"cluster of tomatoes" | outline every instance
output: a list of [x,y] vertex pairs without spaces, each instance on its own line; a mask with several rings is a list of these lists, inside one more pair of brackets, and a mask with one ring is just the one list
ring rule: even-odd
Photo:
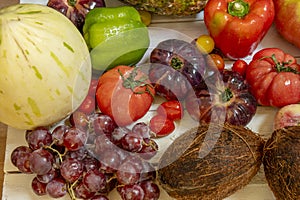
[[[209,65],[215,67],[219,70],[221,71],[224,70],[225,66],[225,63],[221,52],[216,52],[215,45],[214,41],[212,37],[208,35],[200,35],[196,40],[195,42],[198,49],[204,54],[208,54],[208,58],[207,60]],[[245,76],[246,70],[248,65],[247,62],[241,59],[239,59],[235,61],[232,66],[232,71],[233,71],[237,72],[243,76]]]
[[[149,110],[154,100],[155,95],[155,88],[151,83],[147,74],[140,70],[134,67],[126,66],[121,65],[107,71],[99,77],[92,80],[90,89],[86,98],[79,109],[85,113],[90,113],[99,108],[101,112],[108,115],[120,126],[125,126],[129,125],[143,117]],[[299,70],[300,68],[295,59],[281,50],[276,48],[269,48],[258,51],[249,64],[245,60],[241,59],[235,60],[231,66],[231,70],[240,74],[250,84],[251,92],[255,97],[260,105],[280,107],[297,102],[300,97],[299,90],[300,92],[299,76]],[[174,100],[167,100],[158,107],[155,115],[147,122],[152,132],[158,137],[166,136],[175,130],[175,121],[182,119],[183,115],[183,107],[180,101]],[[222,53],[216,50],[214,40],[208,35],[202,35],[195,39],[195,44],[202,54],[206,56],[208,65],[215,67],[220,71],[224,70],[225,64]],[[283,85],[276,79],[279,77],[284,80],[291,82],[289,86]],[[271,74],[274,81],[266,83],[268,79],[257,75],[265,74],[268,78]]]
[[[123,66],[121,65],[107,71],[100,76],[92,79],[88,94],[83,102],[78,109],[80,111],[89,114],[98,109],[103,113],[108,115],[120,126],[126,126],[131,124],[144,116],[149,110],[154,100],[155,90],[151,84],[146,74],[129,66]],[[167,100],[159,105],[155,113],[148,122],[147,122],[152,132],[158,137],[162,137],[172,133],[175,129],[175,122],[182,119],[184,113],[182,104],[183,103],[177,100]],[[213,39],[207,35],[203,35],[195,40],[197,46],[202,53],[209,56],[208,63],[209,64],[218,68],[218,70],[224,70],[225,66],[223,57],[220,54],[212,52],[215,48]],[[238,60],[233,65],[232,69],[244,75],[247,65],[246,61]]]
[[[300,66],[295,58],[291,55],[278,48],[263,48],[254,54],[248,63],[241,59],[234,61],[231,67],[231,70],[237,72],[243,76],[250,86],[250,91],[255,97],[260,105],[265,106],[281,107],[300,102]],[[196,43],[200,50],[201,51],[209,56],[213,66],[220,70],[224,70],[225,67],[223,57],[215,53],[215,44],[213,39],[207,35],[201,35],[196,39]]]

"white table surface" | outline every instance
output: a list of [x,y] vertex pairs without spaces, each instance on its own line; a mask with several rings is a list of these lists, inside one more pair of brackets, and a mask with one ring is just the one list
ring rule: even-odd
[[[32,192],[31,185],[31,181],[34,175],[29,175],[17,173],[17,169],[10,163],[10,154],[15,147],[25,144],[24,131],[14,129],[9,127],[7,135],[6,156],[4,168],[5,173],[2,199],[9,200],[17,200],[21,199],[25,200],[52,199],[48,197],[38,197]],[[155,27],[158,28],[163,28],[161,31],[162,35],[157,38],[161,41],[163,37],[177,37],[176,34],[184,34],[186,37],[195,38],[202,34],[206,34],[207,31],[203,21],[203,12],[195,16],[181,18],[175,17],[166,17],[154,16],[150,26],[150,30]],[[261,168],[260,172],[254,177],[250,184],[238,191],[233,195],[227,198],[227,200],[273,200],[275,199],[267,184],[263,173],[263,169]],[[269,137],[273,130],[273,121],[277,108],[263,107],[259,106],[256,114],[252,120],[248,125],[248,127],[265,138]],[[299,61],[300,55],[300,50],[287,42],[278,35],[273,25],[256,50],[267,47],[278,47],[282,49],[286,52],[297,57]],[[176,124],[176,132],[172,135],[158,141],[160,148],[167,147],[166,143],[170,143],[176,136],[193,125],[193,121],[190,118],[186,117],[178,124]],[[47,1],[43,0],[22,0],[21,3],[33,3],[46,4]],[[113,6],[122,5],[117,0],[107,0],[107,6]],[[121,199],[115,191],[110,194],[110,199],[115,200]],[[165,200],[172,199],[162,190],[160,199]],[[153,113],[151,110],[142,120],[148,120]],[[226,61],[226,67],[230,68],[232,61]],[[245,61],[250,61],[251,56],[248,56]],[[63,199],[69,199],[69,197],[64,197]]]

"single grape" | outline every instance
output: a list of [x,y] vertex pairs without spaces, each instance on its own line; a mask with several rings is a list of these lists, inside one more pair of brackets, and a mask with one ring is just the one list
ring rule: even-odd
[[41,175],[37,175],[36,177],[38,180],[39,181],[43,183],[48,183],[56,177],[58,176],[58,172],[52,167],[52,169],[48,172],[45,174]]
[[114,173],[119,167],[122,161],[120,155],[116,149],[111,149],[104,151],[98,158],[101,164],[101,169],[104,170],[109,173]]
[[60,172],[63,178],[67,181],[71,183],[75,182],[77,180],[82,176],[83,172],[83,165],[81,161],[73,158],[66,158],[61,164],[60,168]]
[[141,135],[133,133],[134,132],[130,132],[124,136],[121,141],[121,144],[122,148],[131,152],[137,152],[141,150],[143,146],[143,137]]
[[70,127],[66,125],[60,125],[56,127],[55,127],[52,132],[52,140],[57,142],[54,143],[59,146],[63,146],[63,137],[66,132],[67,132]]
[[156,184],[152,181],[146,180],[148,181],[142,181],[140,184],[140,185],[143,190],[145,195],[144,194],[144,199],[142,200],[158,200],[160,195],[160,190],[157,184]]
[[27,146],[19,146],[17,147],[12,151],[11,156],[11,161],[13,165],[17,167],[17,163],[18,159],[19,159],[27,154],[29,154],[33,151]]
[[110,135],[117,126],[113,119],[107,115],[106,115],[102,113],[96,113],[92,115],[91,114],[90,120],[91,126],[96,134],[103,134]]
[[69,118],[70,124],[74,127],[78,128],[84,131],[86,131],[88,128],[89,120],[87,115],[83,112],[80,111],[76,111],[72,113]]
[[37,178],[36,176],[32,181],[31,186],[35,194],[39,196],[42,196],[47,194],[46,189],[47,184],[45,183],[40,182]]
[[73,158],[79,160],[84,160],[89,154],[85,147],[83,146],[77,150],[73,151],[68,151],[65,156],[65,158]]
[[30,168],[32,172],[37,174],[38,175],[44,175],[48,173],[52,168],[52,165],[54,161],[54,158],[52,154],[48,151],[45,149],[41,148],[32,152],[29,160],[30,164]]
[[130,156],[127,156],[125,160],[122,162],[127,162],[131,163],[135,166],[139,173],[141,173],[143,171],[144,167],[144,161],[136,154],[130,154]]
[[58,177],[56,178],[55,178],[47,184],[46,189],[48,195],[53,198],[57,198],[64,197],[67,193],[67,185],[64,179]]
[[80,130],[80,129],[75,127],[71,127],[64,135],[64,146],[70,151],[74,151],[78,150],[82,147],[83,147],[87,139],[87,133],[84,131]]
[[116,173],[116,176],[119,183],[125,185],[131,185],[135,184],[139,181],[140,177],[140,172],[138,168],[135,164],[135,163],[128,161],[126,161],[121,164]]
[[82,199],[88,199],[92,198],[95,194],[95,192],[91,192],[81,181],[78,185],[76,185],[75,189],[74,187],[75,195],[76,197]]
[[132,132],[136,134],[140,135],[145,139],[149,139],[151,138],[151,134],[150,127],[144,122],[139,122],[135,124],[132,128]]
[[31,166],[30,168],[31,164],[30,163],[31,153],[26,153],[28,154],[22,154],[22,157],[19,157],[16,161],[16,166],[20,172],[25,173],[30,173],[28,174],[32,173]]
[[106,187],[106,178],[105,174],[104,174],[98,170],[90,170],[86,172],[83,177],[82,182],[85,186],[90,192],[96,192],[102,190],[104,190]]
[[102,134],[101,134],[97,136],[94,142],[95,149],[94,147],[93,152],[97,158],[102,155],[104,151],[105,152],[114,148],[115,148],[115,146],[112,142],[106,135]]
[[123,186],[119,192],[120,196],[121,196],[122,200],[144,200],[144,198],[145,194],[143,189],[142,189],[140,185],[135,184],[133,185],[127,185]]
[[131,131],[128,128],[124,127],[118,127],[116,128],[115,128],[113,132],[111,134],[111,141],[116,145],[121,145],[122,138]]
[[87,157],[82,160],[85,172],[86,171],[92,170],[99,169],[101,165],[99,161],[96,158],[92,157]]
[[52,141],[52,136],[50,132],[47,128],[41,127],[35,129],[34,130],[26,131],[26,140],[28,144],[29,147],[33,150],[35,150],[41,148],[41,147],[51,145]]

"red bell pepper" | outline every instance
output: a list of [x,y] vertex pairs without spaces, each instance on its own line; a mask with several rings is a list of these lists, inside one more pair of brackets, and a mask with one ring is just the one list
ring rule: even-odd
[[254,55],[252,60],[247,68],[246,75],[246,79],[250,86],[250,90],[253,95],[257,100],[259,104],[266,106],[270,106],[281,107],[287,105],[296,103],[300,103],[300,66],[294,57],[284,52],[280,49],[276,48],[266,48],[259,51]]
[[220,49],[225,56],[232,59],[236,59],[245,57],[252,54],[271,26],[274,19],[275,13],[274,5],[272,0],[209,0],[204,9],[204,22],[212,38],[214,39],[216,47]]

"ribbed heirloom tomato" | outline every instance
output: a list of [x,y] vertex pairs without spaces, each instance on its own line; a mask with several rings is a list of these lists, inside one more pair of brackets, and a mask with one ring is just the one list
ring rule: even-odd
[[300,102],[300,66],[294,57],[284,52],[280,49],[276,48],[266,48],[259,51],[254,55],[252,60],[247,68],[246,75],[246,79],[250,86],[251,92],[255,97],[260,105],[271,106],[280,107],[291,104]]
[[120,65],[106,72],[99,78],[96,93],[96,98],[97,104],[102,113],[106,114],[113,118],[118,126],[125,126],[130,124],[144,116],[148,111],[154,99],[155,91],[149,80],[147,75],[140,70],[139,68]]

